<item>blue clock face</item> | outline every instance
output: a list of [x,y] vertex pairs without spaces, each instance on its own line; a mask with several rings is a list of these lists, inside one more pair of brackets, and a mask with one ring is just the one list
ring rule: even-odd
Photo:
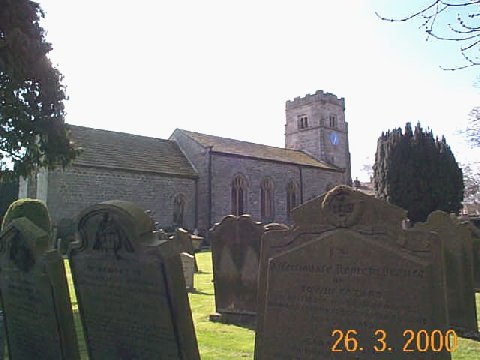
[[339,143],[339,139],[338,134],[334,131],[332,131],[329,136],[330,137],[330,141],[333,145],[337,145]]

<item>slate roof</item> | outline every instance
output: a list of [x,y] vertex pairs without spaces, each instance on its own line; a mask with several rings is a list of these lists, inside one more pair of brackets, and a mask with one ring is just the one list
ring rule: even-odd
[[74,165],[145,172],[196,178],[197,174],[178,146],[174,141],[124,133],[90,128],[81,126],[67,125],[71,133],[71,138],[77,146],[84,150],[74,162]]
[[204,147],[212,147],[213,152],[236,155],[291,164],[301,165],[326,169],[340,171],[339,167],[315,159],[301,150],[294,150],[253,143],[249,142],[209,135],[177,129],[185,134]]

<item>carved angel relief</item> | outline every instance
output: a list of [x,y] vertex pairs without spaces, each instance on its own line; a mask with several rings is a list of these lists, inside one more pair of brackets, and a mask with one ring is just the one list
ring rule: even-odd
[[103,214],[103,218],[99,224],[95,234],[95,238],[92,250],[99,250],[106,253],[113,252],[116,258],[120,259],[119,251],[124,250],[133,254],[134,249],[127,235],[111,215],[109,212]]

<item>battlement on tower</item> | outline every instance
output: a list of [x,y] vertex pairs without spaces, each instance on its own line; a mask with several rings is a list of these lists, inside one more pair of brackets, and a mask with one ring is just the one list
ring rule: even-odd
[[345,107],[345,98],[339,98],[335,95],[331,93],[325,92],[322,90],[318,90],[313,94],[308,94],[303,97],[295,97],[294,100],[288,100],[286,103],[286,109],[292,109],[302,105],[310,104],[316,102],[321,102],[328,103],[336,105],[341,106],[344,111]]

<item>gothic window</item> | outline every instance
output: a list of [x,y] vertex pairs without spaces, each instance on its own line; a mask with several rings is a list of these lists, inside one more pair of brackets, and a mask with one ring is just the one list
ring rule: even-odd
[[174,199],[174,203],[173,222],[174,226],[179,227],[183,227],[184,225],[184,219],[185,201],[185,197],[181,194],[177,194]]
[[287,216],[290,217],[290,213],[295,207],[299,205],[298,187],[297,183],[293,180],[292,180],[288,183],[287,188]]
[[243,175],[240,174],[235,176],[232,182],[231,187],[231,213],[238,216],[244,214],[244,210],[246,191],[246,181]]
[[329,119],[330,123],[330,127],[332,128],[336,128],[337,126],[337,119],[336,115],[332,115],[334,114],[330,115]]
[[297,119],[297,123],[298,129],[304,129],[308,127],[308,117],[305,115],[299,115]]
[[262,221],[269,221],[273,220],[274,203],[273,194],[273,182],[271,178],[265,178],[261,184],[261,194],[260,198],[261,210],[261,217]]

